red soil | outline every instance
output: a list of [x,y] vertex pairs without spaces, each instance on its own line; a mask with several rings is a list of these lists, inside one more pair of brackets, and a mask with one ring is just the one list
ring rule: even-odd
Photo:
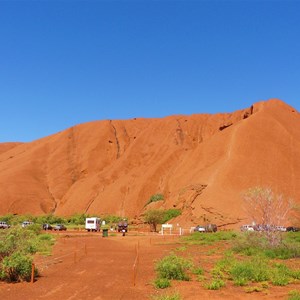
[[[0,298],[8,300],[22,299],[27,300],[43,299],[48,300],[61,299],[65,300],[78,299],[111,300],[129,300],[152,299],[149,297],[155,295],[179,293],[184,300],[212,299],[233,299],[237,300],[248,299],[286,299],[289,291],[300,287],[295,284],[284,287],[271,287],[263,292],[247,294],[243,287],[235,287],[229,284],[224,288],[216,291],[211,291],[204,288],[202,283],[195,280],[187,282],[172,281],[172,287],[165,290],[157,290],[153,287],[152,283],[155,278],[154,266],[156,261],[166,255],[173,249],[180,247],[176,237],[146,236],[120,236],[104,238],[97,234],[67,234],[63,233],[55,246],[53,255],[47,258],[37,257],[36,264],[40,270],[41,276],[33,283],[22,283],[14,284],[0,283]],[[215,246],[196,246],[184,252],[175,252],[179,255],[187,255],[206,269],[210,269],[215,261],[223,256],[226,244]],[[136,250],[138,246],[139,259],[137,263],[136,276],[134,281],[133,267],[136,257]],[[208,257],[207,253],[212,250],[216,252]]]
[[42,139],[8,148],[0,145],[0,215],[8,213],[30,213],[35,214],[54,213],[60,215],[69,215],[77,212],[115,214],[134,218],[141,214],[151,195],[158,193],[164,194],[165,201],[158,202],[154,205],[164,208],[183,208],[183,215],[179,221],[183,223],[197,224],[206,219],[218,225],[233,224],[240,225],[246,217],[242,208],[242,193],[250,187],[259,186],[271,186],[275,193],[281,193],[292,198],[299,204],[300,192],[300,117],[298,112],[280,100],[273,99],[255,104],[250,108],[229,114],[178,116],[173,116],[160,119],[135,119],[123,121],[108,120],[81,124]]

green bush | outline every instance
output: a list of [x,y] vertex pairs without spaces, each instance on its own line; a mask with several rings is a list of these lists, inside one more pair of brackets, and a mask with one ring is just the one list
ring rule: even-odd
[[288,235],[283,242],[276,246],[270,246],[266,239],[257,232],[250,232],[244,234],[240,236],[240,238],[235,240],[232,249],[234,252],[239,253],[249,256],[265,255],[265,257],[275,259],[275,258],[282,259],[296,258],[300,257],[300,248],[296,241],[290,237],[295,237],[296,235]]
[[76,213],[71,216],[70,216],[66,219],[67,223],[77,225],[84,225],[85,223],[85,219],[90,216],[88,214],[80,213]]
[[152,195],[148,201],[145,206],[153,202],[162,201],[164,200],[164,195],[162,194],[155,194],[153,195]]
[[260,292],[263,291],[263,287],[255,286],[250,286],[252,287],[247,287],[245,290],[246,293]]
[[160,289],[164,289],[171,286],[171,283],[169,279],[165,278],[157,278],[154,282],[155,287]]
[[115,224],[124,219],[128,220],[128,218],[115,215],[105,215],[101,217],[101,220],[105,220],[106,224]]
[[187,242],[189,244],[201,244],[199,245],[212,244],[221,241],[229,241],[237,239],[237,235],[235,232],[231,231],[218,231],[220,232],[210,233],[205,233],[195,232],[188,236],[183,238],[183,240]]
[[156,300],[180,300],[181,298],[179,294],[177,293],[176,293],[172,295],[166,295],[168,294],[164,295],[152,296],[151,299]]
[[235,284],[243,282],[245,285],[249,282],[262,282],[270,279],[271,277],[271,270],[269,266],[267,261],[258,257],[246,261],[236,262],[234,264],[230,269],[229,272]]
[[296,290],[291,290],[288,294],[289,298],[288,296],[288,300],[300,300],[300,291]]
[[214,279],[226,279],[228,278],[228,274],[230,269],[234,264],[236,262],[234,258],[230,252],[229,253],[225,253],[225,257],[217,262],[211,271],[211,273]]
[[196,268],[195,268],[192,270],[193,274],[199,275],[203,275],[204,273],[204,269],[202,267],[198,267]]
[[181,215],[181,210],[177,209],[169,209],[164,211],[164,216],[162,222],[165,223],[174,218],[180,215]]
[[4,258],[1,265],[0,275],[1,279],[7,281],[11,282],[30,281],[31,277],[32,263],[32,258],[28,255],[26,255],[20,252],[14,252],[13,254]]
[[34,253],[35,249],[36,249],[35,244],[35,234],[33,231],[29,230],[25,230],[21,228],[16,227],[18,228],[13,228],[6,232],[6,233],[2,238],[0,242],[0,260],[4,258],[6,256],[8,256],[15,252],[19,251],[27,253]]
[[185,273],[190,269],[191,269],[193,265],[191,261],[182,257],[177,256],[174,254],[169,254],[171,255],[165,257],[159,261],[157,263],[155,268],[158,273],[158,277],[161,278],[180,280],[189,280],[189,276]]
[[224,281],[221,279],[213,279],[210,283],[206,284],[205,285],[206,288],[210,290],[218,290],[226,285]]
[[51,246],[54,242],[54,237],[49,234],[40,234],[40,230],[36,230],[35,226],[28,226],[26,229],[19,227],[12,228],[2,233],[0,241],[0,279],[8,281],[19,281],[28,280],[28,277],[31,276],[31,269],[32,255],[37,252],[45,254],[50,254]]

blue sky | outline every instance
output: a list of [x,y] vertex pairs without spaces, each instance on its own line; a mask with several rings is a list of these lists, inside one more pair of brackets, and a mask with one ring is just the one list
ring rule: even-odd
[[275,97],[280,98],[300,111],[300,1],[220,1],[173,1],[169,0],[103,1],[54,1],[28,1],[0,0],[0,142],[17,141],[28,142],[57,132],[77,124],[95,120],[114,119],[128,119],[136,117],[161,117],[177,114],[187,114],[229,112],[248,107],[253,103]]

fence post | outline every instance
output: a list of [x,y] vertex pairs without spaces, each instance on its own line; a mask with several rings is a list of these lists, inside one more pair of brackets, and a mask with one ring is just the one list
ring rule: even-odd
[[31,283],[34,283],[34,277],[35,269],[35,265],[36,264],[32,263],[31,278]]

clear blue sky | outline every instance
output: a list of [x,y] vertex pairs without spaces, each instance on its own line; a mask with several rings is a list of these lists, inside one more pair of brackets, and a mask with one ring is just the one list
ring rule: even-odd
[[53,0],[28,1],[0,0],[0,142],[15,141],[31,141],[57,132],[77,124],[95,120],[114,119],[129,119],[135,117],[161,117],[178,114],[230,112],[248,107],[255,102],[277,96],[300,111],[300,1],[220,1],[174,1],[170,0],[102,1],[57,1]]

